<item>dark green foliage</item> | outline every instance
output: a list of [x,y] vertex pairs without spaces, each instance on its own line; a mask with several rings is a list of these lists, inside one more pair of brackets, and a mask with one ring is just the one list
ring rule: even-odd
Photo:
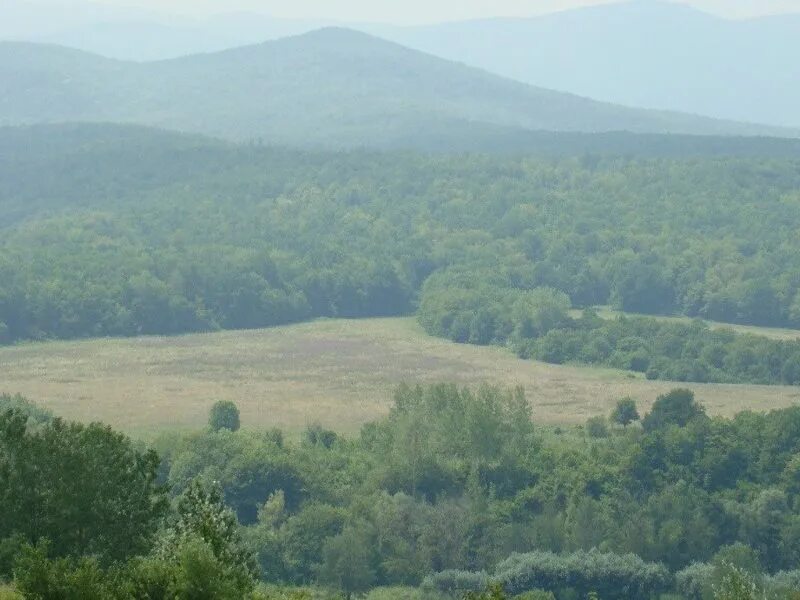
[[53,560],[48,559],[48,546],[46,542],[35,546],[25,546],[18,556],[14,572],[15,578],[15,585],[25,598],[36,600],[106,600],[114,597],[113,585],[94,558],[64,558]]
[[456,342],[484,344],[492,343],[510,346],[519,356],[556,364],[571,363],[589,363],[646,373],[647,378],[680,381],[779,384],[794,384],[800,358],[800,341],[779,341],[753,335],[740,335],[728,330],[716,330],[699,321],[686,324],[639,317],[602,320],[589,309],[578,320],[568,316],[569,301],[564,295],[549,289],[524,290],[503,288],[503,283],[494,283],[495,276],[486,273],[486,284],[479,279],[468,282],[460,276],[445,273],[432,276],[423,287],[418,316],[421,323],[429,333],[450,338]]
[[556,600],[555,596],[552,592],[539,590],[531,590],[518,595],[514,597],[514,600]]
[[218,401],[212,407],[209,414],[209,425],[212,431],[217,431],[224,429],[234,432],[238,431],[240,427],[240,416],[238,407],[232,401]]
[[177,520],[171,527],[162,533],[153,551],[104,570],[95,558],[52,558],[48,557],[49,543],[43,542],[34,547],[27,544],[17,555],[14,571],[14,584],[26,598],[41,600],[118,600],[157,599],[192,600],[202,598],[222,600],[239,600],[249,597],[255,586],[257,572],[251,555],[241,547],[235,517],[221,504],[221,496],[213,490],[206,491],[198,485],[190,488],[179,500]]
[[158,457],[152,452],[139,452],[129,439],[105,426],[94,424],[86,426],[56,419],[29,429],[26,414],[12,409],[0,414],[0,539],[17,535],[33,544],[43,537],[50,540],[49,551],[54,557],[92,555],[104,563],[125,558],[148,548],[158,523],[166,508],[163,492],[156,483]]
[[537,444],[533,434],[530,406],[522,390],[505,391],[486,386],[476,392],[451,385],[434,385],[426,388],[401,386],[395,394],[395,403],[386,422],[364,429],[362,438],[367,448],[384,458],[381,475],[386,489],[392,492],[402,491],[413,498],[424,497],[430,499],[462,490],[469,476],[475,477],[480,485],[493,487],[496,493],[503,496],[511,495],[531,482],[532,459]]
[[363,527],[352,526],[346,528],[339,534],[327,540],[322,550],[322,559],[318,574],[318,579],[321,583],[343,591],[349,594],[368,590],[374,585],[377,575],[373,567],[374,557],[371,551],[371,544],[368,538],[369,530]]
[[683,389],[675,389],[664,395],[658,397],[653,406],[642,422],[644,429],[649,432],[671,426],[686,427],[693,419],[705,418],[705,410],[696,402],[693,391]]
[[234,509],[241,523],[250,524],[255,522],[262,503],[272,494],[279,490],[283,492],[286,504],[294,511],[307,495],[308,480],[302,465],[293,460],[288,449],[268,433],[231,432],[225,429],[218,432],[203,433],[187,437],[166,456],[169,462],[169,480],[176,493],[184,492],[196,479],[208,484],[217,483],[222,486],[226,503]]

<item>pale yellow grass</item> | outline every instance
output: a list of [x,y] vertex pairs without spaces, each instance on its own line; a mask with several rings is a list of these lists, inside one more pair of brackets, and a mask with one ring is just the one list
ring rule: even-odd
[[629,395],[638,399],[643,410],[660,394],[678,385],[693,389],[712,414],[731,415],[744,409],[763,410],[792,405],[800,399],[799,388],[772,386],[674,384],[667,382],[650,382],[625,372],[597,368],[551,365],[521,360],[502,348],[461,345],[425,335],[413,318],[362,320],[327,320],[265,330],[224,332],[166,338],[154,337],[31,344],[0,349],[0,391],[19,393],[69,419],[104,421],[131,433],[145,435],[165,429],[201,427],[205,422],[208,409],[215,400],[232,400],[240,406],[244,427],[274,426],[296,431],[315,421],[345,433],[355,432],[362,424],[387,413],[392,390],[399,382],[454,382],[473,386],[482,382],[524,386],[534,406],[535,419],[546,424],[580,424],[592,415],[607,414],[617,398]]

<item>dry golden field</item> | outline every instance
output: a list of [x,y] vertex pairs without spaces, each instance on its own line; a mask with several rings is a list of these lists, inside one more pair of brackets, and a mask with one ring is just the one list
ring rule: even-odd
[[135,435],[147,436],[164,429],[194,428],[204,424],[209,406],[216,400],[229,399],[240,405],[244,427],[276,426],[295,431],[314,421],[348,434],[387,411],[392,390],[399,382],[456,382],[470,386],[485,382],[524,386],[534,406],[535,420],[550,424],[582,423],[590,416],[607,413],[616,399],[628,395],[637,398],[644,409],[660,394],[677,385],[692,388],[711,413],[729,415],[744,409],[763,410],[788,406],[800,401],[800,387],[676,384],[649,381],[625,372],[597,368],[551,365],[521,360],[502,348],[461,345],[425,335],[412,317],[368,320],[326,320],[265,330],[233,331],[166,338],[156,337],[28,344],[0,349],[0,392],[19,393],[69,419],[104,421]]

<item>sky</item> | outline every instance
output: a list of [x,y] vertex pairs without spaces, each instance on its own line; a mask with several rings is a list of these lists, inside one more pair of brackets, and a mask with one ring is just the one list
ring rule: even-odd
[[[161,12],[168,12],[201,17],[218,12],[253,11],[283,18],[316,18],[346,21],[371,21],[401,24],[428,23],[441,21],[500,16],[533,16],[580,6],[608,3],[608,0],[95,0],[95,2],[111,5],[144,8]],[[790,12],[800,13],[800,0],[682,0],[700,9],[731,18],[739,18]],[[60,0],[65,4],[78,0]]]

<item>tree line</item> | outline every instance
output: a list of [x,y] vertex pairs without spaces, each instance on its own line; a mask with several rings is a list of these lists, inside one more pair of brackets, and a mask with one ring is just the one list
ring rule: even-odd
[[605,366],[642,373],[649,379],[709,383],[800,384],[800,340],[784,341],[751,334],[737,334],[731,329],[713,329],[700,319],[687,323],[664,321],[651,318],[621,316],[612,320],[602,319],[593,309],[585,309],[577,319],[570,314],[570,300],[564,293],[548,288],[523,290],[483,284],[480,280],[465,282],[459,278],[441,277],[436,274],[423,287],[417,317],[427,332],[462,343],[503,345],[512,348],[518,356],[556,364],[577,363]]

